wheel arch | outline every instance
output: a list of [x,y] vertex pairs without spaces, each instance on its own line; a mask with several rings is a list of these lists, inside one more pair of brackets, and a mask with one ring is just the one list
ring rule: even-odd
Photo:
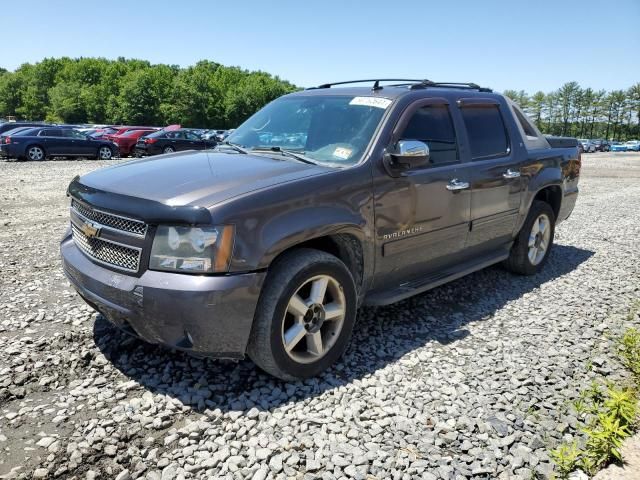
[[366,271],[366,253],[364,248],[362,235],[351,229],[341,228],[331,232],[326,232],[320,235],[290,244],[283,248],[268,262],[267,270],[280,258],[284,255],[294,250],[305,248],[309,248],[325,252],[335,256],[344,263],[353,276],[359,301],[361,301],[365,293],[368,275]]
[[560,186],[556,185],[547,185],[538,190],[534,197],[533,196],[532,202],[538,200],[543,201],[551,206],[555,216],[555,220],[557,221],[559,214],[562,202],[562,190]]

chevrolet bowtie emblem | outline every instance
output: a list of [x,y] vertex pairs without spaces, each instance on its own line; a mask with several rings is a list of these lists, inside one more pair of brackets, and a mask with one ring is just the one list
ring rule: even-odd
[[93,225],[93,224],[84,222],[80,230],[85,234],[83,235],[87,236],[89,238],[93,238],[98,236],[100,232],[100,228]]

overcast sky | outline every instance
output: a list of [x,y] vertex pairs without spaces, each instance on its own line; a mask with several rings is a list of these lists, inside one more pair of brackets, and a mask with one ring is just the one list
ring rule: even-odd
[[304,87],[332,81],[377,77],[426,78],[437,81],[459,81],[474,82],[500,90],[511,88],[530,92],[554,90],[564,82],[576,80],[584,87],[611,89],[626,88],[640,81],[640,0],[597,1],[593,0],[524,2],[516,0],[450,1],[406,0],[401,2],[326,0],[321,2],[295,1],[163,1],[106,2],[31,0],[27,4],[13,3],[4,6],[0,15],[3,46],[0,56],[0,66],[12,70],[25,62],[36,62],[45,57],[78,56],[126,57],[186,66],[205,59],[249,69],[261,69]]

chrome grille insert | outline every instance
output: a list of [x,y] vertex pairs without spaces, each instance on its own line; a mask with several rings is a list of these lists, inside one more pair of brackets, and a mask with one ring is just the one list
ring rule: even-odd
[[121,216],[105,212],[88,207],[72,199],[71,207],[77,214],[86,219],[97,222],[103,226],[116,230],[141,237],[145,237],[147,230],[147,225],[142,221]]
[[136,247],[128,246],[99,238],[95,237],[89,238],[72,223],[71,226],[73,239],[77,247],[96,262],[115,267],[132,272],[137,272],[139,268],[142,250]]

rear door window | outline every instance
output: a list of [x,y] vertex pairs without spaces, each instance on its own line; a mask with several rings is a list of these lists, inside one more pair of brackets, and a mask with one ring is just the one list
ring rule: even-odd
[[63,133],[61,129],[44,129],[40,131],[39,136],[56,137],[64,137]]
[[429,147],[430,155],[430,163],[435,165],[456,162],[458,159],[457,142],[452,120],[450,115],[448,106],[444,105],[427,105],[420,108],[414,113],[401,136],[402,139],[409,140],[417,140],[425,143]]
[[472,105],[461,108],[461,111],[466,129],[471,151],[472,160],[479,160],[508,155],[510,150],[508,137],[502,116],[497,105]]

